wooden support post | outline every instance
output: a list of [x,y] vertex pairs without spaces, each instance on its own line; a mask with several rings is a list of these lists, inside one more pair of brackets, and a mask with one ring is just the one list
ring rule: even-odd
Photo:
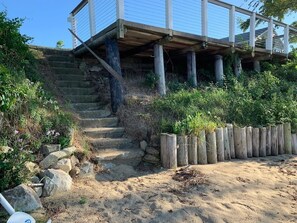
[[216,134],[215,132],[211,132],[206,135],[207,153],[207,158],[208,164],[213,164],[217,163],[217,155],[216,138]]
[[259,157],[259,151],[260,141],[260,137],[259,128],[253,128],[252,133],[252,145],[253,153],[253,157]]
[[[106,38],[105,40],[106,52],[106,56],[108,64],[120,75],[122,76],[122,72],[121,67],[119,50],[117,42],[117,40],[113,39]],[[109,75],[110,90],[111,96],[111,106],[112,112],[116,113],[119,107],[122,105],[123,101],[123,90],[122,86],[119,81],[114,78],[113,76]]]
[[234,134],[235,150],[235,154],[237,159],[247,159],[247,149],[246,132],[246,128],[234,127]]
[[228,129],[226,126],[223,130],[224,144],[224,159],[227,160],[231,160],[231,156],[230,145],[229,140]]
[[235,43],[235,35],[236,23],[235,19],[236,15],[235,7],[236,6],[232,5],[230,10],[229,13],[229,42],[234,43]]
[[284,30],[284,53],[288,55],[289,53],[289,43],[290,45],[289,40],[290,36],[289,34],[290,30],[290,26],[288,25],[287,24]]
[[253,156],[253,149],[252,140],[252,136],[253,128],[251,127],[247,127],[246,130],[247,147],[247,156],[248,158],[252,158]]
[[271,156],[271,152],[272,154],[271,149],[271,126],[268,126],[266,129],[266,134],[267,132],[266,137],[266,156]]
[[125,3],[124,5],[124,0],[116,0],[116,5],[117,19],[124,19],[124,11],[125,13],[124,7]]
[[272,52],[273,48],[273,20],[272,17],[269,21],[267,34],[266,45],[266,50],[268,50]]
[[173,11],[172,0],[166,0],[166,28],[172,30],[173,28]]
[[163,51],[163,46],[159,44],[155,44],[154,49],[154,58],[155,74],[158,75],[159,78],[158,83],[158,90],[159,94],[163,96],[166,95],[166,91],[165,76],[164,60]]
[[284,128],[283,124],[279,124],[281,125],[278,125],[278,153],[279,155],[283,155],[284,153]]
[[253,50],[255,48],[256,36],[255,27],[256,29],[256,14],[257,13],[253,12],[250,18],[250,31],[249,46],[252,47]]
[[183,166],[187,166],[188,164],[188,137],[186,136],[178,136],[177,139],[178,148],[177,153],[177,163],[179,167]]
[[292,154],[297,155],[297,134],[292,134]]
[[278,154],[278,130],[277,126],[272,126],[271,129],[271,155],[273,156],[277,156]]
[[215,70],[216,82],[221,85],[222,84],[223,84],[224,75],[223,64],[223,57],[220,55],[216,55],[215,58]]
[[[69,14],[71,15],[68,18],[68,22],[72,23],[71,24],[71,29],[76,35],[77,33],[77,21],[74,15],[73,14]],[[72,44],[74,50],[78,45],[78,41],[76,37],[72,35]]]
[[200,132],[198,136],[198,164],[207,164],[207,152],[206,141],[206,137],[205,130],[204,130],[200,131]]
[[196,165],[197,165],[198,158],[197,157],[197,149],[198,151],[197,146],[198,148],[197,141],[197,136],[191,135],[189,138],[188,156],[189,164]]
[[231,124],[227,124],[228,134],[229,139],[230,151],[231,159],[235,159],[236,158],[235,155],[235,151],[234,138],[234,134],[233,125]]
[[162,165],[164,168],[171,169],[177,168],[177,139],[175,134],[170,134],[172,135],[166,134],[161,134],[161,159]]
[[187,53],[187,71],[188,83],[193,87],[197,87],[197,79],[196,62],[196,53],[193,51],[191,51]]
[[202,31],[201,29],[202,36],[207,37],[208,37],[208,0],[201,0],[201,25]]
[[260,128],[260,141],[259,156],[262,157],[266,157],[266,137],[267,131],[265,127],[261,127],[263,128]]
[[216,131],[216,139],[217,155],[217,159],[220,163],[220,161],[224,161],[224,141],[223,128],[217,128]]
[[94,0],[88,0],[89,16],[90,33],[91,37],[95,36],[96,34],[96,22],[95,7]]
[[292,140],[291,136],[292,138],[291,129],[291,123],[285,123],[284,126],[284,148],[285,154],[292,154]]
[[234,62],[234,73],[237,78],[241,75],[242,71],[242,63],[241,58],[240,58],[237,56]]

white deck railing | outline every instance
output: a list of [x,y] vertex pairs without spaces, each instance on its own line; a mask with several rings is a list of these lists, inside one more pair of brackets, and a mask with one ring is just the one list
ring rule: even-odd
[[[152,0],[148,1],[144,0],[83,0],[71,13],[68,21],[71,22],[71,27],[74,32],[85,41],[86,41],[119,19],[154,26],[216,39],[235,44],[244,44],[252,48],[259,47],[274,52],[288,54],[290,50],[290,36],[297,35],[297,30],[282,22],[275,20],[236,6],[217,0]],[[250,22],[247,30],[243,31],[239,26],[246,21]],[[73,37],[73,47],[76,48],[79,42]]]

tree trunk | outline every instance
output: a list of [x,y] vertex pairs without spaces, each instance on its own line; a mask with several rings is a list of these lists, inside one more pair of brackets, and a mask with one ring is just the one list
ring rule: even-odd
[[177,139],[178,148],[177,153],[177,163],[179,167],[182,166],[187,166],[188,164],[188,137],[186,136],[178,136]]
[[191,135],[189,138],[188,156],[189,164],[196,165],[197,165],[198,158],[197,157],[197,136]]
[[285,123],[284,126],[284,146],[285,154],[292,154],[292,140],[291,136],[292,138],[291,129],[291,124],[289,123]]
[[[119,50],[117,42],[117,40],[113,39],[106,38],[105,40],[106,52],[106,56],[108,64],[120,75],[122,76],[122,75]],[[119,107],[122,105],[123,101],[123,89],[119,81],[115,79],[112,75],[109,75],[110,90],[111,96],[111,106],[112,112],[116,113]]]
[[161,158],[162,166],[165,168],[172,169],[177,168],[177,146],[176,148],[177,143],[177,139],[175,134],[170,134],[172,135],[166,134],[161,134]]
[[278,127],[276,126],[272,126],[271,129],[271,155],[273,156],[277,156],[278,154]]
[[228,134],[229,139],[230,151],[231,159],[235,159],[235,153],[234,138],[234,134],[233,125],[231,124],[227,124]]
[[216,133],[214,132],[210,132],[212,133],[208,133],[206,137],[207,141],[207,156],[208,164],[213,164],[217,163],[217,156],[216,139]]
[[201,164],[207,164],[207,155],[206,142],[206,138],[205,131],[203,130],[199,133],[198,138],[198,163]]
[[252,158],[253,156],[253,149],[252,140],[252,136],[253,128],[251,127],[247,127],[246,130],[247,147],[247,154],[248,158]]

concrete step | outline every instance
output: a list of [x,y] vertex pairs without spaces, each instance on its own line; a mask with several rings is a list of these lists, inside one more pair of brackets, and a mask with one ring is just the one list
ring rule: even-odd
[[61,87],[60,90],[67,95],[89,95],[96,94],[96,89],[94,88],[89,87],[83,88],[67,87]]
[[110,127],[116,127],[118,124],[118,118],[116,117],[108,117],[108,118],[90,119],[80,119],[80,126],[83,128],[93,128]]
[[101,109],[103,110],[99,110],[85,111],[81,111],[77,112],[81,118],[102,118],[107,117],[111,115],[111,111],[106,109]]
[[78,81],[62,80],[58,80],[57,82],[56,80],[57,86],[63,88],[61,87],[76,88],[86,88],[90,87],[90,88],[92,87],[90,82],[88,81]]
[[48,61],[52,62],[50,61],[57,62],[74,62],[74,58],[73,56],[65,55],[46,55],[46,56],[48,60]]
[[116,127],[116,128],[88,128],[83,130],[83,132],[87,137],[92,138],[119,138],[123,136],[124,132],[124,128],[120,127]]
[[89,103],[98,102],[99,100],[99,96],[97,95],[65,95],[65,99],[71,102],[72,103]]
[[120,149],[113,148],[109,148],[111,149],[106,149],[100,150],[92,155],[92,159],[96,162],[105,164],[108,163],[112,163],[116,165],[123,164],[133,166],[137,166],[140,162],[141,161],[143,156],[144,156],[144,152],[140,149],[136,148],[129,148],[118,150]]
[[99,151],[97,150],[109,148],[122,149],[127,148],[131,142],[131,139],[125,138],[100,138],[98,139],[88,138],[88,142],[93,146],[93,149]]
[[78,64],[74,62],[71,62],[67,61],[69,62],[57,61],[49,61],[50,66],[54,69],[59,68],[73,68],[77,69],[78,68]]
[[89,111],[100,110],[104,108],[106,106],[103,104],[98,102],[96,103],[71,103],[72,108],[78,112],[83,111]]
[[76,68],[52,68],[56,75],[79,75],[84,76],[82,71],[80,69]]
[[86,81],[85,78],[86,77],[82,74],[78,74],[74,75],[70,74],[58,74],[60,75],[55,75],[55,77],[57,80],[72,81],[77,81],[82,82]]

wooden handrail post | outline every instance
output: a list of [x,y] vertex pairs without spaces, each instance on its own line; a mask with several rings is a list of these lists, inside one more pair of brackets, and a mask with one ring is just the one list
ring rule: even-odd
[[250,39],[249,43],[250,47],[252,47],[254,50],[255,46],[255,34],[256,18],[256,14],[254,11],[252,15],[250,18]]
[[284,53],[288,55],[289,53],[289,38],[290,26],[288,25],[287,24],[284,30]]
[[173,13],[172,0],[166,0],[166,28],[172,30],[173,28]]
[[117,13],[117,19],[124,19],[124,0],[116,0],[116,7],[117,11],[116,9]]
[[89,16],[90,33],[91,37],[95,36],[96,34],[96,22],[95,9],[94,0],[88,0]]
[[234,43],[235,43],[236,39],[235,41],[235,6],[233,5],[230,10],[229,13],[229,42]]
[[[77,33],[77,24],[75,16],[72,15],[74,14],[70,14],[70,16],[68,18],[68,23],[69,21],[71,25],[71,29],[76,35]],[[72,38],[72,42],[73,48],[76,48],[78,45],[78,41],[77,39],[73,34]]]
[[201,0],[202,7],[201,8],[201,13],[202,19],[201,17],[202,25],[201,23],[202,31],[202,36],[203,36],[207,37],[208,35],[208,0]]
[[273,49],[273,19],[271,19],[269,20],[268,31],[266,43],[266,50],[272,51]]

